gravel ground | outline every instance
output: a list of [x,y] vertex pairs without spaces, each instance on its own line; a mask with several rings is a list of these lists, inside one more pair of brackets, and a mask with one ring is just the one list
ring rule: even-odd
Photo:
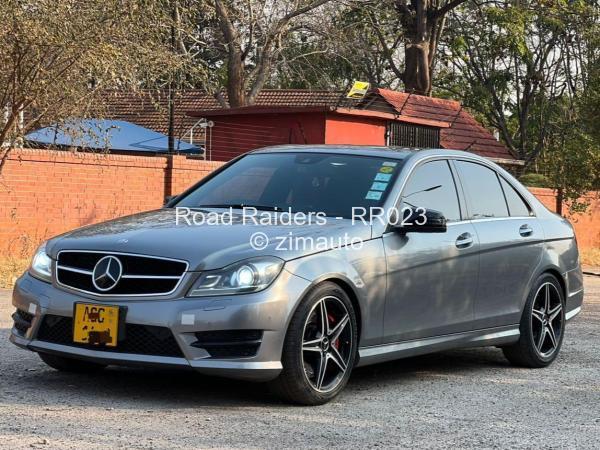
[[537,370],[510,368],[499,349],[491,348],[452,351],[359,369],[355,371],[345,391],[333,402],[321,407],[294,407],[283,404],[269,394],[263,386],[200,376],[190,373],[111,368],[100,375],[80,376],[59,373],[44,366],[35,354],[18,349],[8,342],[11,309],[9,291],[0,291],[0,448],[232,448],[346,447],[507,448],[600,448],[600,277],[586,277],[586,300],[583,313],[569,323],[561,355],[550,368]]

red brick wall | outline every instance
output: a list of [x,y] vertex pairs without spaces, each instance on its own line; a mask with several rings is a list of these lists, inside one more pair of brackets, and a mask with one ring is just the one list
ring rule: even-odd
[[171,180],[167,195],[174,195],[182,192],[216,169],[223,165],[225,162],[217,161],[206,161],[188,158],[184,156],[173,156],[172,161]]
[[[189,159],[184,156],[163,157],[129,156],[19,149],[11,152],[0,174],[0,255],[29,256],[39,242],[51,236],[88,224],[99,222],[128,214],[160,207],[165,196],[179,193],[224,163]],[[580,248],[600,247],[600,194],[589,195],[591,205],[587,213],[569,218],[575,226]],[[553,190],[532,188],[533,193],[553,211],[555,206],[555,195]]]
[[[582,200],[588,202],[589,206],[585,213],[572,215],[568,214],[568,205],[564,204],[562,208],[563,212],[574,226],[578,242],[579,248],[600,248],[600,192],[591,192]],[[556,212],[556,191],[544,188],[528,188],[549,210]]]
[[[99,222],[124,215],[160,207],[165,197],[182,191],[223,163],[189,159],[184,156],[133,156],[18,149],[11,151],[0,174],[0,255],[8,253],[15,256],[28,255],[34,250],[38,243],[46,238],[87,224]],[[172,161],[172,171],[168,169],[169,157]]]

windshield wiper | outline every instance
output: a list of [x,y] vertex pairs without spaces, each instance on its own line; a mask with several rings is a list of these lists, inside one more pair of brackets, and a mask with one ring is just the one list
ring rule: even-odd
[[234,209],[253,208],[257,210],[266,211],[274,211],[276,212],[284,210],[282,208],[275,206],[250,204],[240,203],[238,204],[207,204],[199,205],[195,208],[230,208]]

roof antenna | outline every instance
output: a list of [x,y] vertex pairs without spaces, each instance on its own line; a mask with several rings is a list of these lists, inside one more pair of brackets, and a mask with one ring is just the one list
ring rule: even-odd
[[337,102],[334,107],[334,110],[339,108],[342,104],[343,100],[346,98],[346,94],[349,90],[352,84],[352,80],[351,82],[349,79],[344,88],[340,93],[340,95],[338,98]]
[[460,115],[463,109],[463,107],[462,103],[460,103],[460,107],[457,113],[452,120],[450,127],[452,127],[455,123],[457,119]]
[[413,94],[413,92],[409,92],[409,93],[405,101],[402,106],[398,112],[398,116],[401,115],[403,110],[407,104],[409,100]]
[[469,150],[478,140],[478,138],[476,138],[463,150],[465,151],[469,151]]
[[[463,109],[463,107],[462,103],[460,103],[460,107],[458,111],[451,121],[449,127],[446,129],[449,131],[448,135],[451,136],[456,133],[452,133],[451,131],[456,121],[460,115]],[[477,141],[477,137],[475,140],[475,141],[468,145],[470,146],[466,147],[469,148]]]

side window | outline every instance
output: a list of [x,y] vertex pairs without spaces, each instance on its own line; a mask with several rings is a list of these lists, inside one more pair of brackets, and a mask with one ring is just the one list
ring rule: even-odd
[[403,191],[402,200],[402,208],[407,207],[421,207],[430,210],[435,210],[443,213],[447,220],[452,221],[457,221],[461,219],[457,191],[453,176],[447,161],[432,161],[419,166],[413,173],[407,183]]
[[496,172],[482,165],[463,161],[456,162],[465,191],[470,204],[470,215],[472,219],[490,218],[499,217],[508,217],[508,208]]
[[501,183],[508,205],[510,216],[515,217],[526,217],[532,215],[529,207],[518,192],[506,181],[500,176]]

